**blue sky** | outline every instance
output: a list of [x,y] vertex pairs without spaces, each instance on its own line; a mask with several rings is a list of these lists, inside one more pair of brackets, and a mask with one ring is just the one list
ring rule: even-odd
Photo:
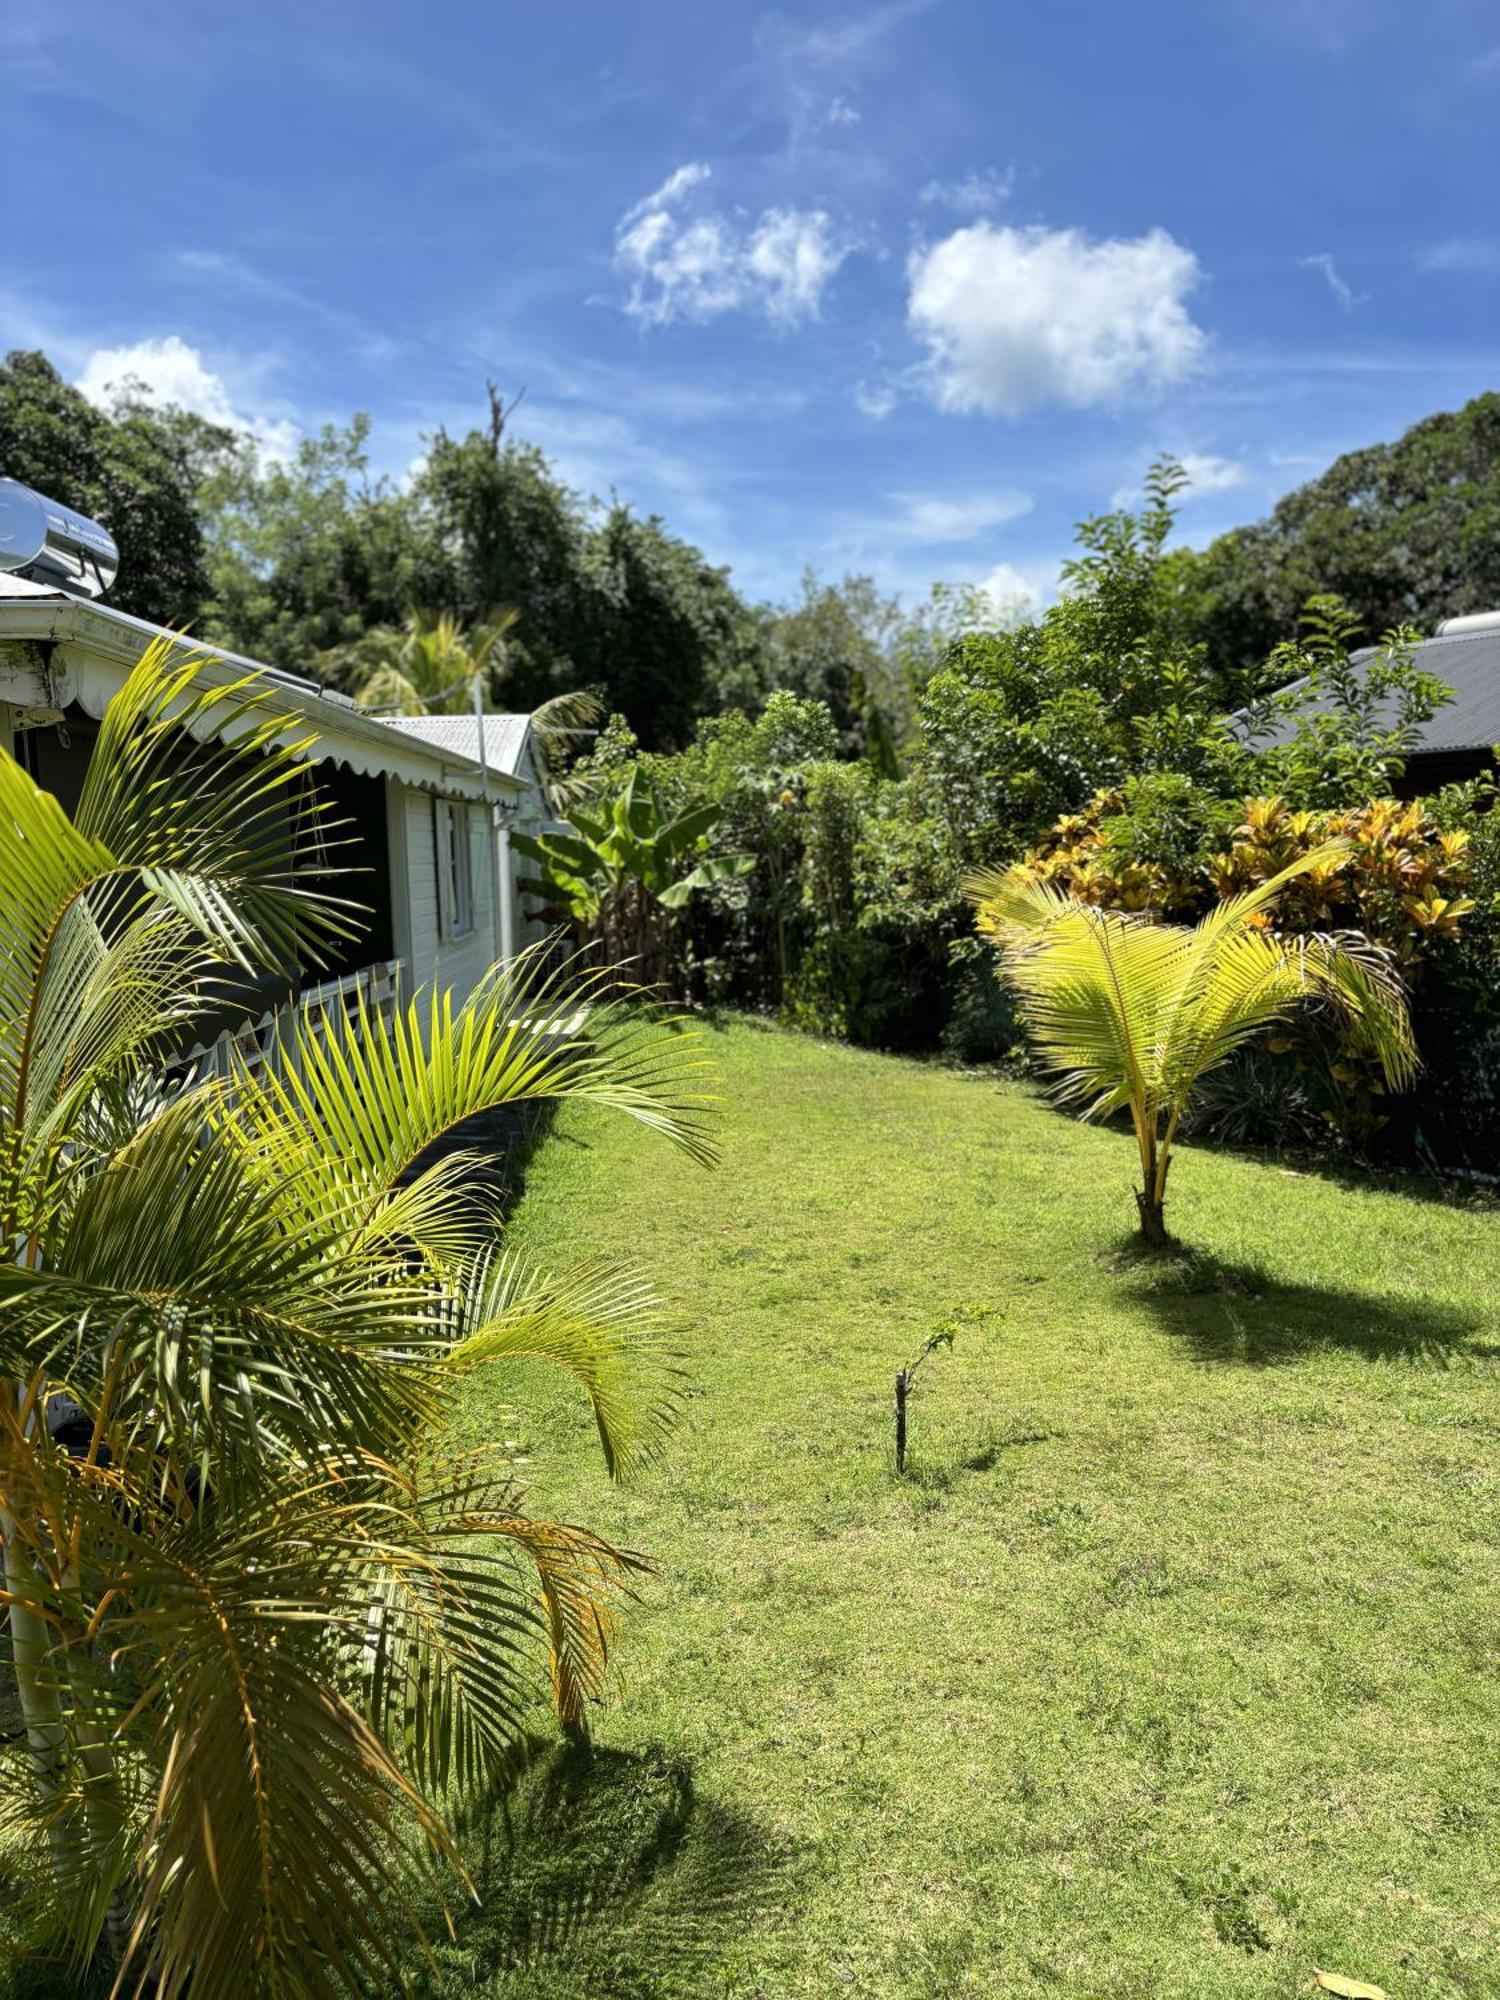
[[96,396],[122,371],[285,445],[300,431],[369,409],[379,464],[401,477],[432,430],[481,420],[486,376],[527,397],[519,421],[579,487],[661,513],[758,596],[787,593],[803,566],[865,569],[907,593],[939,577],[1045,592],[1080,516],[1131,490],[1154,452],[1172,448],[1197,470],[1181,529],[1194,542],[1257,514],[1336,455],[1500,383],[1500,18],[1490,0],[1064,0],[1024,8],[986,0],[764,5],[728,0],[554,0],[551,6],[151,3],[35,8],[0,0],[0,119],[7,173],[7,254],[0,262],[0,346],[41,345]]

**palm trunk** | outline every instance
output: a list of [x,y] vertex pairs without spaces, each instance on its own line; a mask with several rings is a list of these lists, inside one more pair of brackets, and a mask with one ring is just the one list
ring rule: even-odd
[[1136,1114],[1136,1129],[1142,1169],[1142,1184],[1135,1194],[1139,1220],[1139,1233],[1142,1241],[1152,1249],[1165,1248],[1172,1242],[1164,1221],[1164,1200],[1171,1159],[1170,1148],[1175,1119],[1165,1135],[1159,1139],[1155,1119]]
[[[66,1775],[67,1733],[63,1704],[56,1676],[54,1640],[47,1623],[33,1607],[43,1588],[12,1514],[7,1509],[4,1519],[4,1559],[13,1667],[28,1752],[37,1788],[46,1809],[58,1801]],[[57,1817],[49,1817],[49,1838],[56,1866],[66,1867],[69,1842]]]

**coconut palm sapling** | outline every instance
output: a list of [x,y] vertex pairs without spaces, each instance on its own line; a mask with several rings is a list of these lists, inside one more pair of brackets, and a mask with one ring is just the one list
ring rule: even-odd
[[1000,974],[1018,995],[1035,1054],[1057,1077],[1055,1096],[1095,1120],[1128,1111],[1137,1144],[1142,1178],[1136,1194],[1140,1236],[1153,1249],[1168,1247],[1165,1200],[1176,1135],[1199,1081],[1247,1044],[1306,1006],[1334,1009],[1395,1089],[1414,1074],[1415,1054],[1404,993],[1389,954],[1358,934],[1279,936],[1274,927],[1275,898],[1300,875],[1326,867],[1342,850],[1336,843],[1308,852],[1261,885],[1220,902],[1192,927],[1161,923],[1141,914],[1098,908],[1043,882],[1026,866],[975,875],[967,885],[980,931],[1000,949]]

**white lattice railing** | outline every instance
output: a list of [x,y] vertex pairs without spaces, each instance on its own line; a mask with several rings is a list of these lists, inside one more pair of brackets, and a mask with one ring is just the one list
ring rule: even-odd
[[278,1029],[295,1011],[316,1023],[349,1012],[361,997],[368,1014],[388,1020],[394,1016],[399,982],[400,961],[391,959],[299,990],[294,999],[263,1014],[259,1019],[232,1030],[226,1029],[213,1043],[193,1049],[188,1059],[199,1078],[230,1075],[237,1061],[252,1070],[263,1066],[276,1044]]

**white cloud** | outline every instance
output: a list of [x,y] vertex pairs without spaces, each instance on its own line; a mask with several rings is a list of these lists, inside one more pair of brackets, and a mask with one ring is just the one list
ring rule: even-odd
[[142,392],[146,400],[158,406],[176,405],[217,424],[250,435],[267,458],[286,459],[294,452],[300,434],[292,422],[238,409],[223,378],[207,367],[200,352],[175,334],[122,346],[97,348],[89,354],[77,379],[77,388],[93,402],[107,408],[132,386]]
[[967,215],[980,215],[999,207],[1013,194],[1017,174],[1013,167],[1002,173],[995,170],[971,171],[960,179],[953,181],[929,180],[921,190],[918,198],[923,204],[943,206]]
[[913,254],[909,264],[908,323],[928,347],[927,381],[940,408],[1014,415],[1052,402],[1080,407],[1119,400],[1129,392],[1152,392],[1191,373],[1203,353],[1207,338],[1191,319],[1184,302],[1201,275],[1194,254],[1159,228],[1137,239],[1092,240],[1078,230],[999,227],[980,220]]
[[1189,490],[1196,495],[1205,495],[1237,487],[1245,483],[1248,469],[1241,463],[1218,455],[1191,453],[1183,453],[1179,461],[1188,476]]
[[1035,617],[1055,593],[1055,576],[1045,576],[1039,572],[1026,572],[1003,560],[980,580],[977,587],[989,599],[996,623],[1003,629],[1022,624]]
[[890,381],[871,382],[859,381],[852,394],[855,405],[862,414],[876,421],[882,421],[891,414],[900,398],[895,387]]
[[706,163],[690,162],[674,170],[660,187],[627,210],[622,220],[621,228],[638,218],[654,211],[670,207],[697,186],[710,179],[712,170]]
[[1033,504],[1030,495],[1014,490],[951,496],[896,493],[889,496],[897,510],[888,524],[892,532],[912,541],[949,544],[967,541],[1029,512]]
[[1343,311],[1350,312],[1362,301],[1362,295],[1357,294],[1339,272],[1334,259],[1330,253],[1319,253],[1300,259],[1300,267],[1320,272]]
[[625,310],[646,324],[663,324],[676,319],[703,322],[735,309],[759,311],[776,325],[788,326],[819,314],[824,290],[854,246],[836,236],[830,217],[823,210],[767,209],[753,224],[711,208],[691,217],[681,207],[711,175],[708,166],[693,162],[672,174],[662,187],[626,212],[616,232],[615,264],[631,282]]
[[836,96],[830,104],[825,114],[825,121],[830,127],[847,127],[856,125],[862,122],[862,114],[846,97]]
[[1485,272],[1500,268],[1500,243],[1478,238],[1451,238],[1435,246],[1421,258],[1421,269],[1433,272]]
[[938,0],[888,0],[885,4],[855,12],[841,20],[810,26],[788,20],[783,14],[773,13],[758,24],[757,37],[765,49],[783,63],[814,68],[835,67],[856,63],[871,54],[889,35],[909,21],[931,10]]

